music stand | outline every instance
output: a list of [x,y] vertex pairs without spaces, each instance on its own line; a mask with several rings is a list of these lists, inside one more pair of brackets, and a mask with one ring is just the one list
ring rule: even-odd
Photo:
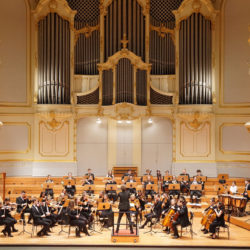
[[[142,178],[143,183],[144,182],[147,182],[148,180],[148,175],[144,175]],[[150,181],[153,181],[153,177],[154,176],[150,175]]]
[[178,183],[176,184],[169,184],[169,190],[173,190],[180,191],[180,184]]
[[177,177],[177,181],[181,182],[182,181],[187,181],[185,182],[189,181],[189,176],[187,175],[181,175]]
[[172,181],[173,177],[174,176],[164,176],[163,180],[166,181]]
[[191,184],[190,186],[190,190],[193,191],[193,190],[202,191],[202,185],[200,184]]
[[93,184],[86,184],[83,186],[83,190],[86,191],[94,191],[95,189],[95,185]]
[[146,190],[150,190],[155,191],[157,190],[157,184],[147,184],[146,186]]
[[135,190],[137,186],[137,182],[127,182],[126,184],[126,188],[131,189],[135,188]]
[[66,186],[74,186],[76,184],[76,180],[75,179],[71,179],[63,178],[63,185]]
[[105,190],[108,191],[116,191],[117,189],[117,184],[110,184],[106,185],[106,186]]
[[199,182],[206,182],[207,180],[207,176],[195,176],[198,183]]
[[54,185],[54,183],[50,183],[44,182],[42,185],[42,186],[44,190],[49,189],[53,189]]

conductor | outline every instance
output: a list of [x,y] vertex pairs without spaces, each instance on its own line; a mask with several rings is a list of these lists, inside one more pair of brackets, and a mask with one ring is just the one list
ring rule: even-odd
[[119,203],[119,215],[117,223],[116,233],[120,232],[119,231],[120,224],[123,214],[125,213],[127,218],[129,222],[130,229],[130,233],[133,234],[133,229],[130,214],[130,203],[129,205],[130,192],[128,191],[126,191],[126,189],[125,185],[123,185],[121,186],[122,192],[119,193],[118,196],[120,202]]

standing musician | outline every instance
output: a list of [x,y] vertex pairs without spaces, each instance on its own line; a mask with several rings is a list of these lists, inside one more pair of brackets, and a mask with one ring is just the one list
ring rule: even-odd
[[202,222],[201,222],[204,227],[204,228],[200,230],[203,231],[205,235],[206,234],[208,233],[209,226],[212,220],[213,220],[212,215],[213,214],[216,207],[216,201],[214,197],[212,198],[211,198],[210,202],[210,206],[206,208],[203,212],[204,216],[203,214]]
[[[195,199],[197,203],[197,199],[199,199],[202,195],[202,190],[191,190],[190,193],[190,197],[192,204],[194,201]],[[196,185],[201,184],[202,186],[202,183],[197,181],[196,176],[193,178],[193,182],[190,184]]]
[[14,222],[7,217],[6,214],[6,207],[4,207],[2,202],[0,202],[0,225],[4,225],[5,227],[2,231],[2,232],[4,235],[4,236],[8,235],[8,237],[13,237],[13,235],[11,233],[11,227],[13,226]]
[[129,222],[130,229],[130,233],[133,234],[133,229],[130,214],[130,206],[129,201],[130,195],[129,191],[127,191],[125,186],[123,185],[122,184],[121,189],[123,191],[118,194],[119,202],[119,214],[117,224],[116,233],[120,232],[119,231],[120,224],[123,214],[125,213],[127,218]]
[[146,198],[148,198],[149,194],[154,200],[154,196],[155,192],[154,190],[146,190],[147,185],[150,184],[154,184],[154,181],[151,181],[151,175],[147,175],[147,179],[144,183],[145,193]]
[[250,190],[250,185],[249,180],[246,180],[245,183],[245,188],[243,194],[244,197],[248,199],[249,202],[250,197],[248,196],[248,192],[246,192]]
[[183,169],[181,174],[179,175],[182,176],[188,176],[188,180],[186,182],[185,180],[180,182],[180,188],[182,193],[188,192],[189,190],[189,186],[190,188],[189,183],[190,179],[189,175],[186,171],[186,169]]
[[[107,194],[109,199],[115,202],[117,199],[118,198],[116,190],[106,190],[106,194]],[[109,180],[106,182],[105,187],[109,186],[107,185],[113,185],[118,183],[115,181],[115,177],[113,176],[111,180]]]
[[84,175],[88,177],[92,176],[92,179],[94,182],[95,178],[94,173],[92,173],[92,169],[90,168],[86,171],[89,171]]
[[[129,178],[126,183],[132,183],[136,182],[132,175],[130,175]],[[136,192],[136,188],[129,188],[129,190],[128,188],[129,192],[135,194]]]
[[[17,213],[21,213],[21,218],[23,221],[23,222],[25,226],[26,222],[24,218],[24,213],[31,213],[31,209],[27,206],[32,202],[27,198],[26,192],[24,191],[22,191],[20,197],[17,197],[16,199],[17,209]],[[28,223],[31,224],[31,216],[29,216]]]
[[[51,196],[52,200],[54,198],[54,194],[53,189],[49,188],[47,189],[46,187],[45,191],[45,195],[48,196],[48,195]],[[47,183],[53,183],[55,182],[51,179],[51,175],[48,175],[45,181]]]
[[86,218],[82,217],[80,214],[80,210],[77,206],[76,208],[75,205],[74,201],[71,200],[67,209],[66,212],[68,214],[69,218],[69,224],[72,226],[77,226],[75,233],[76,233],[76,237],[81,237],[80,234],[80,232],[84,232],[87,236],[91,236],[90,235],[87,229],[86,224],[87,226]]
[[41,237],[45,235],[48,236],[49,236],[48,232],[50,231],[51,221],[48,219],[46,219],[46,215],[43,212],[40,206],[38,199],[35,199],[31,209],[32,216],[33,220],[36,225],[41,225],[43,226],[41,230],[37,233],[37,236]]
[[151,213],[149,213],[145,215],[146,219],[145,223],[139,228],[142,229],[148,224],[149,221],[151,224],[150,226],[152,226],[152,221],[153,218],[157,218],[157,221],[161,220],[160,219],[161,214],[162,210],[162,203],[160,199],[160,195],[156,195],[153,207],[151,210]]
[[17,231],[19,230],[15,229],[15,225],[17,222],[17,220],[16,219],[12,217],[11,212],[11,211],[15,209],[16,204],[14,202],[14,207],[13,204],[10,203],[10,199],[9,198],[5,198],[4,205],[6,210],[5,211],[6,218],[7,218],[12,222],[11,229],[12,227],[12,232],[19,232]]
[[[179,198],[180,194],[180,190],[170,190],[169,193],[170,196],[178,196]],[[169,183],[172,184],[178,184],[179,182],[177,180],[175,175],[173,175],[173,178],[171,182]]]
[[[75,185],[72,185],[68,183],[66,183],[66,185],[64,187],[66,191],[66,192],[69,196],[74,197],[75,191],[76,193],[76,189]],[[75,182],[75,178],[73,177],[71,172],[69,172],[67,177],[64,179],[69,180],[74,180]],[[63,182],[62,184],[64,184]]]
[[177,225],[182,225],[180,226],[185,227],[189,225],[190,223],[188,217],[188,210],[186,205],[186,201],[184,197],[182,196],[181,196],[178,201],[177,204],[177,212],[179,215],[176,221],[173,222],[172,225],[174,232],[174,237],[175,239],[179,238],[178,230],[177,229]]
[[[168,187],[171,182],[171,181],[164,179],[163,180],[163,186],[162,184],[163,192],[167,191],[165,190],[169,188]],[[171,176],[169,174],[169,170],[166,170],[165,172],[165,176],[163,178],[166,176],[166,177]]]
[[212,234],[212,239],[215,239],[216,237],[216,227],[219,226],[224,226],[225,224],[224,213],[225,215],[224,210],[224,204],[220,202],[219,203],[218,201],[217,206],[214,210],[216,214],[216,218],[215,219],[210,225],[209,230]]

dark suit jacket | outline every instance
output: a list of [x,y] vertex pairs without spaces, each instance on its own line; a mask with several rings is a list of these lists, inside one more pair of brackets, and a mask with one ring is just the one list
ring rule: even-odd
[[41,217],[43,214],[43,212],[42,212],[40,207],[36,207],[33,205],[31,209],[32,216],[35,223],[36,223],[42,220],[42,217]]
[[18,213],[25,207],[20,205],[26,203],[30,204],[31,202],[27,200],[29,199],[22,199],[21,196],[16,198],[16,203],[18,204],[17,207],[17,211]]
[[156,213],[157,217],[158,218],[159,218],[161,214],[162,210],[162,203],[163,202],[159,201],[155,204],[153,211],[155,215]]
[[180,214],[178,218],[178,220],[179,220],[182,227],[188,226],[190,222],[189,221],[188,214],[188,210],[186,206],[185,205],[179,210],[179,214]]
[[120,199],[119,208],[118,206],[119,210],[125,211],[129,211],[130,207],[129,200],[130,196],[130,192],[128,191],[123,191],[119,193],[118,196]]

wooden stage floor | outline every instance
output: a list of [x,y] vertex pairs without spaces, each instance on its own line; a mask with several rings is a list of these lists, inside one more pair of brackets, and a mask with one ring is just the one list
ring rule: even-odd
[[[111,240],[111,230],[105,229],[102,234],[94,233],[89,237],[82,233],[82,238],[76,238],[72,228],[69,239],[67,234],[63,233],[60,235],[58,234],[60,227],[58,226],[54,228],[50,236],[40,238],[35,236],[32,238],[29,234],[18,235],[22,228],[20,224],[17,225],[19,232],[13,234],[14,238],[5,237],[1,233],[0,240],[0,247],[4,245],[6,246],[15,245],[31,245],[40,246],[44,245],[49,246],[99,246],[101,249],[101,246],[122,246],[126,247],[130,246],[167,247],[232,247],[250,247],[250,231],[234,225],[230,224],[230,240],[227,239],[227,233],[225,232],[220,233],[220,238],[214,240],[210,238],[209,234],[204,235],[200,230],[201,226],[200,222],[201,218],[194,218],[193,231],[197,234],[191,239],[189,232],[184,232],[183,237],[179,239],[172,239],[171,235],[167,235],[158,228],[154,230],[160,233],[152,233],[143,234],[150,229],[149,228],[141,229],[139,231],[139,243],[113,243]],[[31,224],[26,226],[27,231],[31,231]]]

